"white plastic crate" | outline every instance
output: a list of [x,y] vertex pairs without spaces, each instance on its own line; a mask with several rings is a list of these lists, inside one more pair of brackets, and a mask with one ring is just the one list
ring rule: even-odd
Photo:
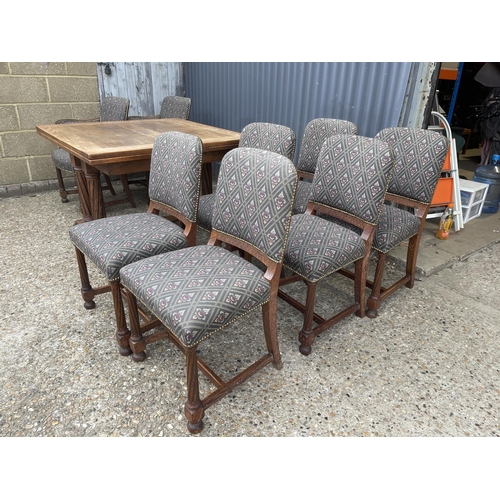
[[461,199],[463,222],[465,223],[475,218],[480,216],[486,197],[489,185],[487,184],[461,179],[459,179],[459,183]]

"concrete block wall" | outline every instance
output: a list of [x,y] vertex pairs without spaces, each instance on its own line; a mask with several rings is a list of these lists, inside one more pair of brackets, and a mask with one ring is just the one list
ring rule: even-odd
[[56,146],[36,133],[35,125],[51,123],[63,118],[89,119],[99,116],[99,96],[96,64],[92,62],[0,62],[0,197],[12,196],[57,188],[56,174],[51,158],[51,152]]

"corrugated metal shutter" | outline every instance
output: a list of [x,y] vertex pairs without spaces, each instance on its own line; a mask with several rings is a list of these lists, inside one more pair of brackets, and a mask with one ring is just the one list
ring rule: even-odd
[[252,121],[264,121],[278,123],[291,127],[297,135],[297,153],[300,147],[301,139],[306,124],[315,117],[329,117],[348,120],[357,124],[360,135],[373,136],[382,128],[398,125],[412,64],[408,62],[341,62],[193,62],[185,64],[185,94],[192,99],[191,120],[238,131]]

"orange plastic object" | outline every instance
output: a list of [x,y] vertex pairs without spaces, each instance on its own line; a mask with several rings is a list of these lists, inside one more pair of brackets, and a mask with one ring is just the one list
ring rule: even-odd
[[439,206],[448,205],[453,202],[453,177],[444,177],[439,179],[435,190],[434,195],[431,201],[431,206]]
[[444,164],[442,168],[443,171],[451,170],[451,162],[450,149],[448,149],[448,151]]

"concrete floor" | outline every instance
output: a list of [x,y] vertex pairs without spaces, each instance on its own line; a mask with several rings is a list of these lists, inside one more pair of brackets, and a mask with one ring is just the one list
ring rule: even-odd
[[[413,289],[402,289],[383,303],[377,319],[349,317],[317,338],[310,357],[299,354],[297,336],[302,316],[280,300],[278,313],[280,344],[284,366],[280,371],[267,367],[207,411],[202,437],[500,437],[499,298],[500,264],[500,214],[479,216],[445,241],[435,239],[437,220],[428,220],[419,255],[419,277]],[[113,306],[109,295],[98,296],[96,310],[83,309],[76,260],[66,232],[79,215],[77,198],[72,196],[69,204],[61,204],[56,191],[0,200],[0,304],[0,388],[0,437],[188,437],[183,410],[186,394],[184,361],[178,351],[165,341],[148,345],[148,359],[140,365],[118,355],[113,335]],[[431,498],[489,498],[494,481],[498,440],[469,440],[377,441],[377,447],[354,440],[259,441],[259,453],[252,441],[220,441],[215,461],[236,475],[241,473],[240,462],[226,459],[254,453],[260,456],[254,478],[273,469],[273,476],[286,477],[293,470],[298,472],[304,460],[320,462],[306,469],[326,479],[334,468],[347,490],[359,482],[370,486],[365,493],[372,494],[374,484],[387,496],[388,488],[398,483],[406,491],[415,481],[409,472],[425,465],[423,475],[434,478],[433,495],[416,487],[414,491]],[[140,457],[146,459],[143,442],[108,444],[102,453],[95,453],[95,441],[78,441],[78,447],[50,453],[46,444],[64,441],[3,441],[3,471],[32,470],[42,483],[55,467],[71,476],[91,459],[94,480],[97,469],[118,479]],[[203,344],[203,357],[227,375],[252,358],[254,347],[263,347],[258,313],[243,324]],[[323,283],[319,314],[340,308],[351,296],[351,283],[334,276]],[[188,463],[185,441],[168,441],[168,454],[162,440],[146,441],[165,463]],[[314,493],[323,481],[305,479],[281,485],[279,491]],[[145,191],[134,185],[137,210],[121,205],[110,208],[109,215],[146,210]],[[213,454],[211,442],[199,441],[196,449],[209,461]],[[401,262],[396,255],[387,276],[396,275]],[[95,285],[102,281],[96,269],[89,269]],[[291,292],[302,298],[305,291],[296,283]],[[200,474],[211,482],[212,466]],[[92,443],[90,454],[80,454],[86,443]],[[39,481],[26,487],[40,492]],[[183,467],[179,477],[192,478]],[[258,482],[246,491],[256,491]]]

